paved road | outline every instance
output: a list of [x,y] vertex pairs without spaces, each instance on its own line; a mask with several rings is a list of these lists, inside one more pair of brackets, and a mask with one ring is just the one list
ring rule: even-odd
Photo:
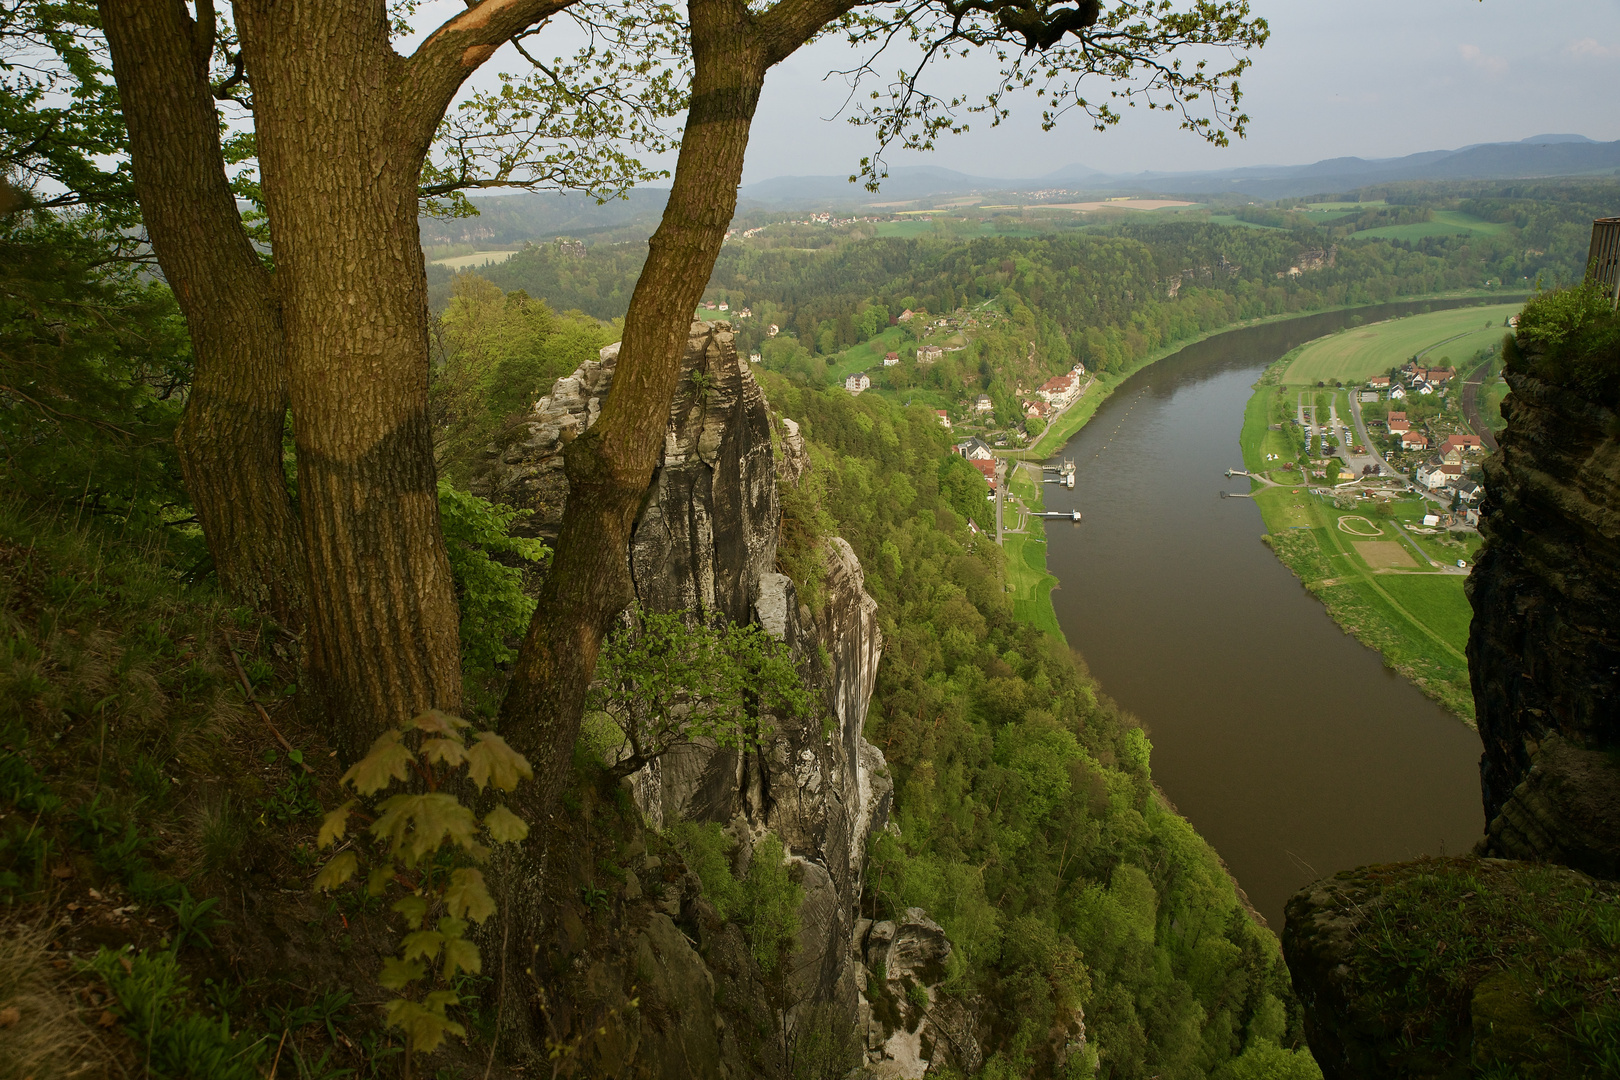
[[1493,364],[1494,356],[1472,372],[1463,386],[1460,406],[1465,420],[1491,453],[1498,449],[1497,441],[1489,424],[1485,422],[1479,409],[1478,396],[1487,373]]

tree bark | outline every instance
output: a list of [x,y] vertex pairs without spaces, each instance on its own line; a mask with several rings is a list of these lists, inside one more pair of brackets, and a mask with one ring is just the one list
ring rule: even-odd
[[176,440],[183,472],[224,590],[233,598],[262,610],[286,626],[297,629],[302,620],[303,590],[298,527],[281,462],[287,400],[279,306],[274,284],[246,235],[224,171],[218,120],[207,72],[213,26],[194,24],[180,0],[101,0],[100,8],[130,142],[135,184],[144,220],[163,271],[187,319],[196,364],[185,412]]
[[293,412],[308,593],[308,662],[310,681],[334,724],[337,745],[351,757],[362,755],[382,729],[432,706],[455,711],[460,706],[459,619],[446,552],[440,532],[430,426],[427,419],[428,345],[425,273],[417,226],[419,172],[424,151],[402,116],[404,62],[390,47],[382,3],[255,3],[236,5],[247,70],[253,84],[257,145],[284,315],[289,393]]
[[459,614],[440,526],[427,396],[429,359],[425,270],[418,228],[419,173],[438,125],[458,86],[512,34],[560,9],[573,0],[485,0],[442,25],[408,60],[391,49],[387,5],[381,0],[237,0],[235,8],[254,104],[257,144],[283,311],[288,380],[299,472],[299,501],[306,572],[309,680],[332,721],[339,750],[351,760],[363,754],[381,730],[432,706],[455,712],[460,706]]

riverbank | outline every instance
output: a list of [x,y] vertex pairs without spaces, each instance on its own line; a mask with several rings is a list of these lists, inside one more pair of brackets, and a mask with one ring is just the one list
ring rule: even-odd
[[[1280,487],[1253,480],[1251,493],[1268,530],[1262,539],[1345,631],[1383,656],[1385,664],[1472,726],[1474,707],[1465,654],[1472,612],[1464,591],[1466,576],[1456,564],[1459,559],[1471,567],[1480,543],[1476,533],[1457,538],[1446,533],[1421,531],[1418,521],[1434,508],[1420,498],[1358,499],[1354,489],[1331,490],[1306,484],[1303,473],[1277,470],[1282,461],[1306,466],[1299,431],[1291,423],[1299,406],[1301,378],[1289,369],[1308,345],[1287,352],[1263,373],[1245,410],[1241,440],[1244,468],[1282,483]],[[1423,329],[1415,319],[1401,328],[1408,339]],[[1388,359],[1398,362],[1411,343],[1404,340]],[[1337,399],[1347,392],[1328,390]]]
[[[1017,460],[1045,460],[1080,431],[1117,387],[1139,371],[1188,347],[1215,336],[1236,330],[1340,311],[1379,306],[1379,304],[1347,304],[1300,312],[1291,312],[1237,322],[1167,344],[1143,357],[1118,373],[1095,376],[1083,397],[1056,418],[1027,449],[1002,453],[998,455]],[[1406,298],[1402,297],[1379,303],[1414,303],[1476,299],[1500,299],[1498,292],[1459,291]]]
[[1003,534],[1008,584],[1011,594],[1015,618],[1065,640],[1051,600],[1052,590],[1058,586],[1058,579],[1046,569],[1046,521],[1033,515],[1044,512],[1044,488],[1041,475],[1031,470],[1038,467],[1015,462],[1010,465],[1008,476],[1008,493],[1020,501],[1029,513],[1025,520],[1023,532]]

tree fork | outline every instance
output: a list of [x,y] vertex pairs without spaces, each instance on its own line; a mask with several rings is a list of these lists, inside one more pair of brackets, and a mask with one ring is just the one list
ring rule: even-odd
[[185,412],[176,440],[184,477],[225,592],[295,629],[302,622],[303,592],[298,523],[283,471],[282,446],[287,400],[279,306],[273,283],[247,237],[223,168],[218,119],[207,74],[213,38],[211,6],[200,5],[208,26],[193,22],[181,3],[102,0],[99,5],[127,127],[137,195],[158,261],[186,317],[196,363]]

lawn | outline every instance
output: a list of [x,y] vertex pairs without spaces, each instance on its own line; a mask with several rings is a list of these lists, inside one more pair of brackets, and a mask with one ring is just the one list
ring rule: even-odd
[[1457,575],[1428,574],[1424,575],[1385,575],[1378,584],[1403,608],[1459,648],[1465,650],[1472,616],[1472,609],[1464,594],[1465,577]]
[[1390,226],[1354,233],[1355,238],[1363,237],[1410,241],[1429,237],[1472,234],[1483,235],[1496,235],[1509,228],[1506,224],[1492,223],[1459,211],[1434,211],[1429,222]]
[[1510,389],[1503,379],[1497,377],[1485,386],[1479,406],[1481,415],[1493,432],[1500,432],[1508,422],[1501,416],[1501,405]]
[[1521,303],[1464,308],[1412,316],[1340,331],[1301,348],[1282,376],[1285,383],[1300,385],[1339,381],[1357,384],[1401,364],[1413,356],[1423,354],[1430,363],[1448,357],[1458,363],[1501,339],[1505,319],[1519,310]]
[[[1004,548],[1015,618],[1063,638],[1050,598],[1051,591],[1059,582],[1047,571],[1044,520],[1031,518],[1027,523],[1028,534],[1009,534],[1004,537]],[[1033,513],[1043,510],[1042,488],[1026,466],[1013,462],[1010,473],[1009,490]],[[1014,511],[1010,505],[1007,509],[1007,521],[1011,525]]]

